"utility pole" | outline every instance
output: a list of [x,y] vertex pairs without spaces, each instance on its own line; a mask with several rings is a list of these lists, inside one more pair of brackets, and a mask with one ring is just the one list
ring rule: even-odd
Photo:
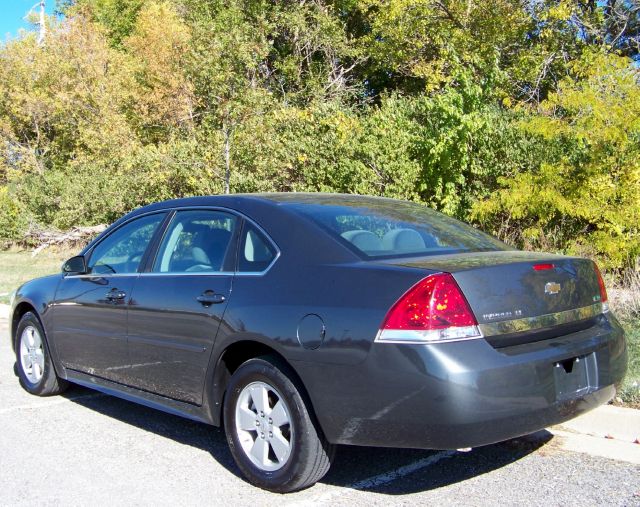
[[43,46],[44,42],[46,33],[45,12],[45,0],[41,0],[40,2],[39,25],[39,29],[38,44]]
[[33,17],[31,16],[34,10],[39,7],[38,21],[36,21],[33,23],[39,26],[37,42],[40,46],[44,44],[46,33],[45,6],[45,0],[41,0],[32,7],[27,15],[24,19],[26,19],[32,22]]

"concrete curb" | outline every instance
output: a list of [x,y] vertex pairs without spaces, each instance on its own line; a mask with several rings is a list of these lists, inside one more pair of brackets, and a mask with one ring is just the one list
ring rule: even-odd
[[554,436],[554,441],[557,437],[560,448],[570,451],[595,456],[602,457],[617,461],[622,461],[634,464],[640,465],[640,445],[620,440],[609,439],[571,432],[563,431],[556,426],[548,429]]
[[640,410],[609,405],[604,405],[577,418],[556,426],[549,428],[550,432],[559,438],[559,444],[563,449],[640,465]]
[[[566,422],[558,426],[559,430],[612,440],[617,440],[629,443],[633,443],[640,440],[640,410],[610,405],[606,405],[600,407],[577,418]],[[638,451],[640,454],[640,445],[638,445]]]

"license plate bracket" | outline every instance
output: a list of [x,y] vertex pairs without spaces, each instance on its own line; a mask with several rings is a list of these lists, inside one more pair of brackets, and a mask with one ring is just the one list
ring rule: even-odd
[[556,397],[558,401],[562,401],[576,398],[587,394],[597,383],[595,376],[596,369],[595,358],[595,354],[592,353],[587,355],[570,358],[555,363],[553,368],[556,391]]

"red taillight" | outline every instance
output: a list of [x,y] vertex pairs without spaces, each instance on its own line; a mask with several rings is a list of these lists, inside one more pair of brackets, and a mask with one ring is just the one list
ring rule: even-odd
[[551,263],[539,263],[541,264],[537,264],[533,265],[533,269],[536,271],[550,270],[555,268],[555,265]]
[[600,291],[600,295],[601,299],[599,300],[603,303],[606,303],[608,301],[608,297],[606,289],[602,275],[600,270],[596,263],[594,263],[594,268],[596,272]]
[[408,341],[412,342],[468,338],[480,336],[477,326],[477,322],[467,302],[452,275],[448,273],[439,273],[427,277],[415,285],[398,300],[389,311],[383,323],[378,337],[379,341]]

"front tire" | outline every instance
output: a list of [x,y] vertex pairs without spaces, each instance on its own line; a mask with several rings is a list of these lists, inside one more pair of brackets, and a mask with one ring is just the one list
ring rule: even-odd
[[68,387],[68,383],[57,376],[51,360],[44,330],[37,316],[31,312],[27,312],[22,317],[17,327],[15,336],[16,366],[18,377],[23,388],[30,393],[39,396],[48,396],[60,394]]
[[309,486],[321,479],[328,472],[334,453],[334,447],[327,442],[309,411],[299,390],[292,380],[293,376],[286,365],[273,356],[265,356],[244,362],[231,377],[225,396],[224,407],[224,420],[227,442],[236,463],[247,479],[255,485],[273,492],[284,493],[299,490]]

